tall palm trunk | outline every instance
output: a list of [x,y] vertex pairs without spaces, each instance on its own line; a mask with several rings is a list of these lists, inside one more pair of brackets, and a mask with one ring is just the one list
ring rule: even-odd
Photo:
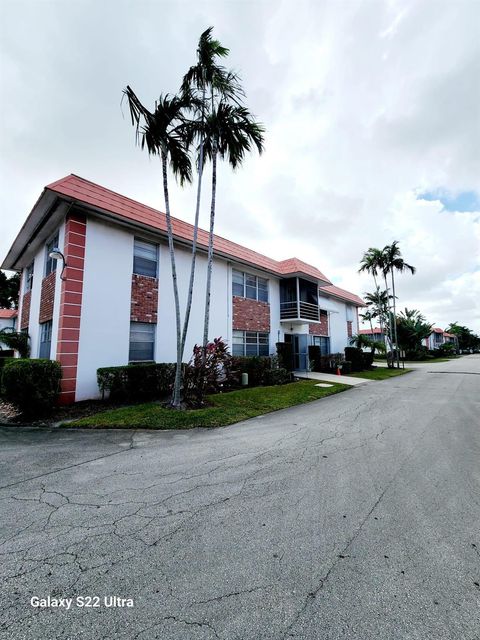
[[167,158],[166,153],[162,151],[162,166],[163,184],[168,240],[171,265],[176,319],[177,347],[177,356],[174,387],[172,402],[173,408],[180,408],[181,402],[182,355],[181,332],[181,324],[180,309],[176,268],[175,253],[173,239],[173,233],[171,220],[168,185]]
[[375,335],[373,330],[373,326],[371,316],[369,320],[369,321],[371,329],[372,339],[372,352],[374,356],[375,354],[375,344],[374,346],[375,339]]
[[392,268],[391,275],[392,286],[393,304],[393,309],[394,331],[394,336],[396,348],[396,354],[397,368],[400,368],[399,352],[398,343],[397,323],[396,314],[396,304],[395,285],[393,269]]
[[[386,353],[388,353],[388,346],[386,333],[384,330],[384,326],[381,306],[380,308],[380,304],[378,307],[380,328],[383,339],[384,345],[385,345]],[[377,279],[375,273],[372,273],[374,281],[375,287],[375,289],[377,293],[379,292],[379,288]]]
[[[392,316],[390,308],[390,305],[388,301],[389,297],[389,290],[386,273],[384,273],[384,279],[385,287],[387,294],[387,304],[388,324],[389,340],[390,344],[390,348],[393,357],[393,333],[392,320]],[[387,354],[387,364],[388,362],[388,352]]]
[[[198,232],[199,224],[199,218],[201,198],[201,190],[203,173],[204,159],[204,135],[202,134],[199,151],[198,180],[194,226],[192,245],[192,249],[191,268],[189,284],[182,335],[181,340],[181,354],[183,358],[192,304],[196,264]],[[205,118],[204,113],[204,109],[202,106],[202,126]],[[205,102],[205,88],[203,88],[203,105]]]
[[211,285],[211,280],[213,264],[213,248],[214,228],[215,218],[216,196],[217,170],[217,146],[216,141],[214,141],[212,151],[212,186],[211,205],[210,218],[209,237],[208,254],[207,275],[206,290],[205,307],[204,324],[203,341],[204,353],[208,342],[209,321],[210,311]]

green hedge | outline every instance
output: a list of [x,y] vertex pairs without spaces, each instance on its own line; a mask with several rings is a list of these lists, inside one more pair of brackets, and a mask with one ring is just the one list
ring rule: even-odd
[[134,402],[162,398],[167,396],[170,392],[174,383],[175,371],[175,363],[146,363],[112,367],[98,368],[97,373],[97,382],[103,397],[108,393],[111,400],[123,402]]
[[363,352],[362,354],[363,368],[366,369],[371,369],[373,365],[374,358],[374,354],[370,352]]
[[44,359],[12,359],[4,364],[2,374],[3,398],[15,405],[26,415],[30,415],[46,413],[55,406],[60,390],[60,383],[62,375],[60,364],[55,361]]
[[248,386],[250,387],[261,386],[265,384],[264,379],[266,372],[272,370],[272,362],[270,357],[266,356],[255,356],[247,357],[234,356],[232,359],[232,370],[238,371],[238,374],[247,373],[249,378]]
[[351,372],[358,372],[363,370],[364,363],[363,362],[363,353],[361,349],[356,347],[346,347],[344,351],[345,353],[345,360],[351,362]]
[[280,385],[285,384],[292,381],[292,374],[282,367],[278,367],[280,368],[266,370],[264,374],[263,380],[263,384],[266,386]]
[[281,342],[277,342],[276,345],[277,355],[279,359],[280,366],[288,371],[293,371],[294,367],[293,348],[291,343]]

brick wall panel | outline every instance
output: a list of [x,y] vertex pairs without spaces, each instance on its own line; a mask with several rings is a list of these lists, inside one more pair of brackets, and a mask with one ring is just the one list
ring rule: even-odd
[[157,323],[158,303],[158,279],[144,275],[132,274],[131,304],[131,321],[136,322]]
[[270,332],[270,307],[269,303],[233,296],[233,330],[240,330]]
[[324,312],[320,312],[320,322],[316,323],[309,323],[309,334],[312,335],[329,336],[328,313]]
[[353,333],[352,332],[352,321],[347,321],[347,333],[348,337],[352,337]]
[[27,329],[29,325],[30,310],[31,296],[31,291],[27,291],[23,296],[22,301],[20,329]]
[[52,320],[55,294],[56,271],[53,271],[42,280],[40,301],[39,322],[42,323]]

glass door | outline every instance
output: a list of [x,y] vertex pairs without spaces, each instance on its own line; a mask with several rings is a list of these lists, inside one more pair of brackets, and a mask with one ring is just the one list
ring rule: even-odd
[[295,370],[304,371],[307,369],[308,350],[308,336],[305,334],[285,334],[285,341],[292,344],[293,361]]

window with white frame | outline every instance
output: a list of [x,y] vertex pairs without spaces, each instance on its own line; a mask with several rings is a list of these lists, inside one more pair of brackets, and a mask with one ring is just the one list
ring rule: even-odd
[[232,292],[234,296],[242,297],[264,302],[268,302],[268,280],[254,275],[236,270],[233,270],[232,275]]
[[31,291],[31,290],[33,286],[33,280],[34,264],[33,262],[26,268],[25,273],[25,285],[24,292],[26,292]]
[[134,238],[133,274],[143,275],[156,278],[158,269],[158,245],[136,238]]
[[51,346],[52,328],[52,321],[48,321],[40,324],[40,339],[39,358],[50,359]]
[[50,253],[54,248],[58,247],[59,238],[57,233],[51,241],[47,243],[45,251],[46,251],[45,262],[45,277],[56,270],[57,266],[57,259],[50,257]]
[[156,324],[152,323],[130,322],[130,329],[129,356],[129,361],[154,361],[154,356],[155,340]]
[[232,355],[237,356],[269,356],[269,333],[233,330],[232,351]]

